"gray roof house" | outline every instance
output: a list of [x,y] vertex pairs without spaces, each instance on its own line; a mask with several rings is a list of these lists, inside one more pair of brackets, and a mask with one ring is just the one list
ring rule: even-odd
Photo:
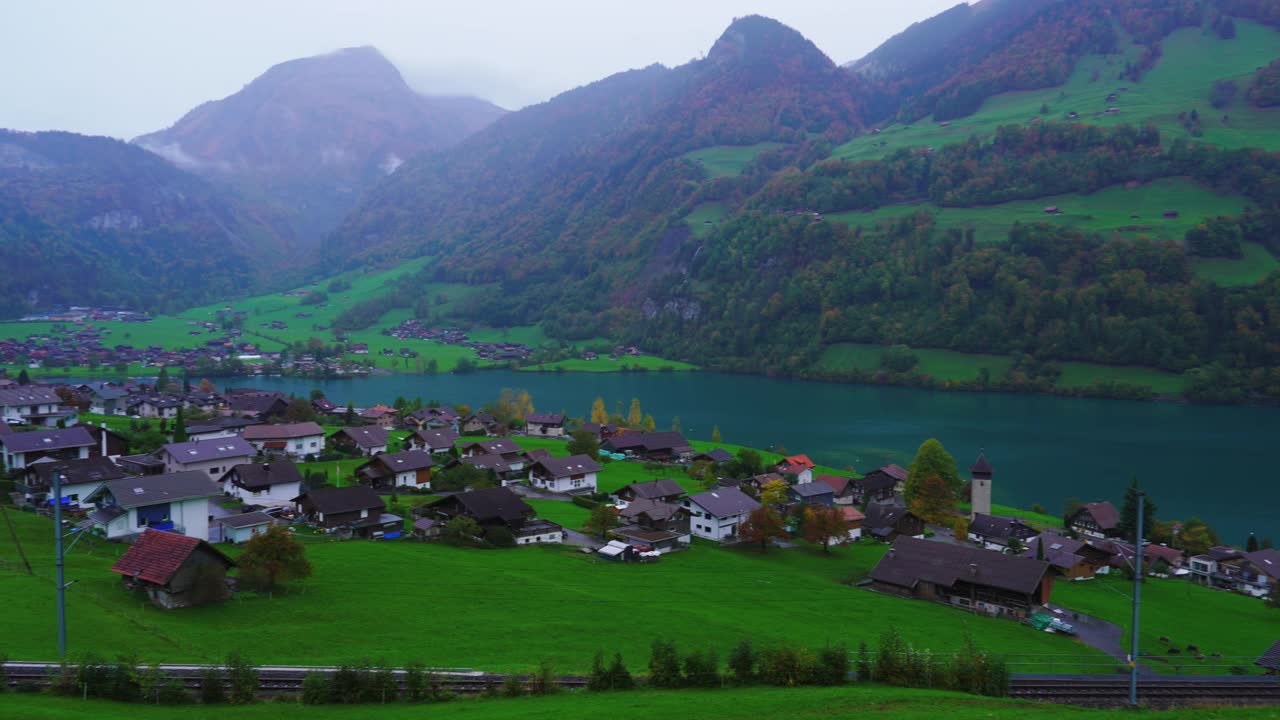
[[238,437],[234,437],[170,444],[163,446],[160,452],[167,472],[177,472],[191,470],[201,470],[214,477],[220,477],[234,465],[246,463],[258,453],[245,439]]
[[76,427],[58,430],[31,432],[18,432],[0,435],[0,458],[5,468],[12,470],[23,469],[33,462],[42,458],[50,458],[58,460],[82,459],[88,457],[90,451],[96,444],[92,437],[84,427]]
[[109,538],[120,538],[138,534],[149,528],[168,531],[208,541],[208,499],[220,496],[222,491],[220,486],[201,471],[186,471],[159,475],[129,477],[108,481],[90,495],[89,499],[96,501],[98,509],[88,515],[97,529]]
[[736,542],[741,523],[745,521],[751,512],[761,507],[760,503],[736,488],[729,487],[716,489],[688,497],[683,500],[683,507],[690,513],[690,531],[695,536],[722,542]]

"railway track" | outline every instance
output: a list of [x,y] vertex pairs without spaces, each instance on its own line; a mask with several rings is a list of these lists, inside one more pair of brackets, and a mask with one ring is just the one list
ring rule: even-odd
[[[1260,676],[1158,676],[1140,678],[1137,692],[1139,704],[1154,707],[1167,707],[1197,705],[1280,705],[1280,678]],[[1022,675],[1011,678],[1009,697],[1035,701],[1094,707],[1112,707],[1128,705],[1129,681],[1126,676],[1048,676]]]

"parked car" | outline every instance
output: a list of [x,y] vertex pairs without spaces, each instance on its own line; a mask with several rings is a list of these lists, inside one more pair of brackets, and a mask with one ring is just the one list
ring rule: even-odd
[[17,417],[6,417],[5,420],[6,423],[11,426],[25,426],[29,424],[27,420]]
[[1051,621],[1049,627],[1062,634],[1075,635],[1077,631],[1073,625],[1055,617]]

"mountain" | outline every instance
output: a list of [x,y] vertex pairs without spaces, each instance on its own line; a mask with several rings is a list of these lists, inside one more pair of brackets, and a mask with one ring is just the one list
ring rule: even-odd
[[9,271],[0,274],[0,318],[61,304],[119,304],[154,310],[172,310],[241,292],[280,268],[291,246],[288,226],[272,214],[244,207],[213,185],[138,147],[114,139],[61,132],[26,133],[0,130],[0,265]]
[[200,105],[167,129],[136,138],[133,142],[166,158],[178,166],[234,188],[255,201],[263,197],[287,213],[300,243],[313,245],[343,217],[365,189],[416,154],[450,147],[504,115],[504,109],[472,97],[426,97],[411,90],[395,67],[373,47],[357,47],[275,65],[234,95]]

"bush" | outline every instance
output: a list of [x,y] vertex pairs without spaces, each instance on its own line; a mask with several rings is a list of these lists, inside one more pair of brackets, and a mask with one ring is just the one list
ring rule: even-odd
[[257,670],[241,657],[237,651],[227,657],[226,670],[229,687],[228,699],[231,704],[236,705],[250,704],[255,701],[259,683]]
[[689,687],[698,687],[703,688],[720,687],[722,683],[717,656],[714,651],[704,652],[694,650],[687,655],[684,662],[684,686]]
[[795,687],[813,683],[817,675],[817,661],[810,652],[802,648],[787,646],[776,646],[760,651],[760,680],[765,684],[786,687]]
[[484,538],[491,546],[502,548],[514,547],[516,543],[513,533],[506,526],[490,526],[484,529]]
[[531,695],[550,695],[559,692],[560,688],[552,666],[548,660],[544,660],[539,663],[538,668],[532,679],[529,690]]
[[307,674],[303,681],[301,702],[310,705],[327,704],[332,699],[328,679],[324,673],[313,672]]
[[205,669],[201,676],[200,682],[199,697],[201,703],[207,705],[226,703],[226,696],[221,668],[210,667]]
[[194,700],[193,696],[189,693],[181,682],[176,680],[168,680],[159,687],[157,698],[159,703],[165,705],[180,705],[191,704]]
[[681,686],[682,682],[679,657],[674,642],[655,640],[651,646],[651,655],[649,663],[649,685],[658,688],[677,688]]
[[816,674],[814,680],[816,684],[832,686],[845,684],[848,678],[849,670],[849,657],[847,649],[844,644],[833,646],[829,645],[819,652],[817,660]]
[[509,698],[515,698],[524,695],[524,687],[518,675],[510,674],[505,678],[502,689],[502,696]]
[[857,680],[865,682],[870,681],[872,677],[871,655],[866,642],[862,641],[859,645],[859,655],[856,666],[857,668]]
[[571,502],[574,504],[587,509],[594,509],[600,506],[600,502],[595,501],[583,496],[573,496]]
[[744,639],[733,649],[728,659],[729,676],[732,683],[736,685],[744,686],[753,684],[756,680],[756,665],[757,661],[755,652],[750,640]]
[[620,653],[616,653],[608,672],[608,680],[610,688],[614,690],[631,690],[634,686],[634,681],[629,671],[624,664]]

